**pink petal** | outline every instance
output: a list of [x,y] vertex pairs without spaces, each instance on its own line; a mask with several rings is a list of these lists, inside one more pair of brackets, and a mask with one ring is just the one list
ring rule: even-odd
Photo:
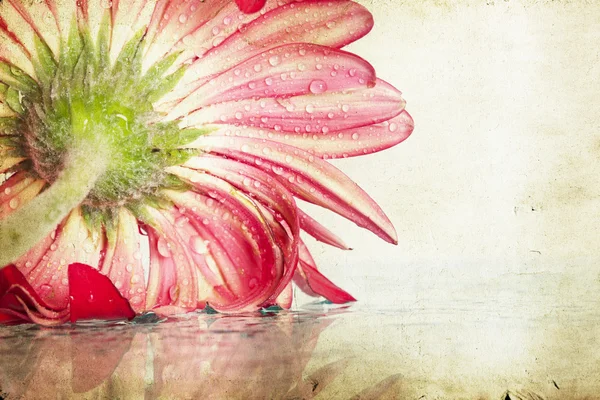
[[25,276],[33,288],[47,304],[54,308],[61,309],[66,307],[68,303],[69,287],[67,272],[67,265],[74,263],[83,263],[89,265],[97,266],[100,259],[100,252],[104,245],[104,237],[90,231],[82,216],[80,209],[74,209],[67,218],[61,231],[57,233],[56,237],[44,254],[37,265],[30,269]]
[[295,276],[294,281],[303,291],[312,296],[319,295],[336,304],[341,304],[357,300],[352,296],[334,284],[317,270],[315,263],[303,242],[300,246],[300,258],[298,268]]
[[242,126],[222,125],[210,134],[214,135],[250,137],[265,139],[282,143],[301,149],[321,158],[330,159],[358,156],[375,153],[396,145],[407,139],[414,129],[414,123],[408,112],[403,111],[399,115],[385,122],[361,127],[338,131],[328,131],[327,133],[309,134],[305,132],[289,132],[277,131],[273,129],[253,128]]
[[225,284],[213,287],[221,297],[209,300],[209,304],[218,311],[246,311],[258,309],[263,302],[273,294],[284,274],[285,264],[281,251],[274,241],[272,234],[263,217],[250,200],[224,182],[205,174],[193,173],[198,175],[190,181],[201,191],[206,192],[208,196],[198,194],[169,192],[169,196],[180,209],[184,209],[198,234],[189,236],[190,246],[194,251],[198,265],[202,265],[202,258],[210,268],[213,278],[205,270],[200,271],[209,281],[218,277]]
[[104,275],[108,276],[125,299],[127,299],[137,313],[145,310],[145,295],[146,291],[140,246],[141,235],[139,234],[137,221],[133,214],[122,206],[118,211],[118,221],[114,237],[108,239],[105,258],[100,270]]
[[134,319],[135,313],[125,298],[123,298],[107,276],[103,275],[95,269],[87,265],[79,263],[75,263],[68,266],[69,291],[70,303],[70,318],[71,322],[87,319],[102,319],[106,320],[121,319]]
[[265,4],[266,0],[235,0],[236,3],[242,12],[247,13],[254,13],[260,11],[261,9]]
[[147,27],[154,10],[165,2],[157,3],[153,1],[143,0],[112,0],[112,31],[110,47],[110,52],[111,60],[115,61],[126,43],[138,32],[144,27]]
[[345,250],[350,250],[350,248],[336,235],[330,231],[322,225],[317,221],[301,210],[298,210],[299,219],[302,229],[317,240],[335,247]]
[[240,26],[237,32],[228,37],[192,64],[181,81],[174,93],[183,96],[199,85],[189,85],[193,82],[205,83],[208,76],[215,76],[256,55],[278,46],[291,43],[312,43],[335,48],[340,48],[364,36],[371,30],[373,23],[372,15],[362,6],[350,1],[342,0],[311,0],[300,3],[294,2],[272,9],[244,26]]
[[42,189],[45,185],[44,180],[34,179],[29,176],[27,172],[23,171],[11,176],[4,184],[0,186],[0,219],[5,218],[35,197]]
[[[225,5],[219,8],[212,18],[200,25],[191,33],[182,37],[176,45],[172,48],[167,50],[171,52],[178,51],[183,52],[175,63],[174,68],[178,68],[181,64],[191,62],[201,57],[211,49],[216,47],[228,37],[259,16],[258,14],[248,14],[241,12],[234,2],[227,1]],[[296,0],[267,0],[262,12],[266,12],[272,9]]]
[[292,284],[290,281],[288,284],[278,297],[277,296],[276,303],[277,305],[284,309],[290,309],[292,305],[293,301],[293,291]]
[[228,4],[231,0],[214,0],[203,2],[197,1],[190,5],[189,1],[179,0],[160,0],[157,4],[151,19],[148,31],[147,43],[149,44],[144,55],[144,67],[146,68],[158,61],[163,56],[172,49],[175,44],[189,34],[193,32],[216,16],[222,8]]
[[307,94],[321,94],[325,92],[339,92],[353,88],[367,88],[375,85],[375,72],[371,65],[356,55],[327,47],[302,43],[295,43],[275,48],[251,58],[204,84],[191,94],[172,110],[167,118],[174,119],[184,116],[197,109],[211,104],[244,99],[301,96]]
[[306,152],[290,146],[264,140],[244,138],[232,138],[213,136],[204,136],[195,141],[193,145],[205,151],[242,161],[248,164],[255,165],[267,172],[284,184],[294,195],[302,199],[329,209],[345,217],[360,226],[370,230],[388,242],[397,243],[397,236],[392,224],[377,204],[357,185],[339,170],[326,162]]
[[405,103],[400,92],[385,82],[378,80],[375,87],[338,92],[328,92],[318,95],[309,94],[285,98],[246,99],[215,104],[195,111],[183,120],[182,126],[200,126],[208,124],[230,124],[311,135],[327,134],[329,132],[361,127],[386,121],[398,115],[403,111]]
[[[7,0],[2,10],[2,14],[10,23],[9,29],[14,26],[14,33],[19,33],[22,43],[25,43],[30,53],[35,54],[35,47],[31,41],[33,33],[41,38],[49,47],[56,57],[58,56],[60,36],[56,20],[54,18],[48,5],[44,1],[29,2],[18,0]],[[15,18],[14,12],[18,13],[19,18]]]
[[188,222],[182,214],[176,209],[160,211],[149,207],[147,213],[152,219],[153,226],[146,227],[150,244],[150,267],[146,298],[146,308],[150,309],[167,306],[173,306],[181,310],[192,311],[198,307],[198,303],[204,300],[199,292],[199,278],[185,236],[180,233],[180,227]]

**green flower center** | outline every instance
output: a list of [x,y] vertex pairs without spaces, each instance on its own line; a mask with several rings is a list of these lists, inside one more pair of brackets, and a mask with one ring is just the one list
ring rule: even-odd
[[73,151],[93,152],[102,151],[108,159],[105,168],[84,201],[85,206],[102,210],[116,206],[127,206],[133,209],[141,202],[157,197],[159,189],[179,186],[183,184],[165,172],[166,167],[183,163],[191,156],[190,151],[178,148],[206,132],[198,129],[179,129],[177,122],[160,123],[161,116],[152,108],[152,103],[173,88],[185,72],[182,67],[167,75],[179,54],[172,54],[142,73],[142,57],[144,45],[143,31],[136,35],[126,44],[115,61],[111,63],[108,50],[109,26],[106,20],[95,42],[86,31],[80,31],[74,21],[68,40],[62,43],[60,55],[57,61],[49,48],[40,40],[36,41],[37,59],[35,65],[39,83],[31,82],[13,68],[12,73],[24,83],[20,89],[9,88],[13,107],[19,115],[15,128],[23,134],[22,148],[33,164],[32,170],[51,184],[58,179]]

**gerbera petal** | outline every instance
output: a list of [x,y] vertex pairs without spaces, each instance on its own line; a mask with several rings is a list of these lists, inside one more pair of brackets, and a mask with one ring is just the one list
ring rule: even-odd
[[411,116],[404,110],[397,116],[389,120],[380,123],[338,131],[330,131],[326,133],[288,132],[278,131],[274,129],[254,128],[244,126],[224,125],[219,125],[219,128],[211,132],[212,135],[258,138],[283,143],[306,151],[323,159],[332,159],[359,156],[378,152],[400,143],[408,138],[414,129],[414,124]]
[[138,312],[143,311],[145,306],[145,295],[146,291],[140,246],[141,235],[139,234],[137,221],[133,214],[122,206],[118,211],[117,226],[115,232],[108,235],[104,261],[100,269],[103,274],[109,277],[124,298],[128,300],[132,307]]
[[[373,25],[372,15],[362,5],[346,0],[313,0],[300,3],[292,2],[267,12],[246,25],[241,27],[232,35],[205,54],[191,65],[178,87],[180,89],[189,88],[188,93],[206,80],[207,76],[215,76],[256,55],[275,47],[290,43],[312,43],[337,48],[343,47],[368,33]],[[196,85],[191,84],[198,81]]]
[[204,2],[195,2],[190,5],[188,1],[178,0],[160,0],[156,6],[149,27],[147,41],[148,45],[144,55],[144,63],[143,68],[145,69],[156,62],[163,56],[170,51],[177,42],[209,21],[213,20],[223,7],[230,3],[230,0],[215,0]]
[[340,304],[356,301],[356,299],[348,293],[334,284],[319,272],[313,259],[305,245],[301,242],[300,249],[300,258],[294,281],[304,292],[312,296],[322,296],[333,303]]
[[109,278],[103,275],[96,269],[88,265],[77,263],[69,265],[68,270],[70,309],[70,318],[71,322],[87,319],[104,319],[108,320],[121,319],[131,319],[136,315],[126,299],[122,297]]
[[282,144],[259,139],[241,138],[232,138],[213,136],[205,136],[196,140],[193,145],[208,152],[236,159],[252,165],[256,164],[261,169],[274,174],[294,195],[304,200],[329,209],[345,217],[360,226],[370,230],[388,242],[397,243],[397,236],[392,224],[377,204],[355,183],[338,169],[326,162],[302,150]]
[[[175,68],[184,63],[192,62],[196,59],[201,57],[211,49],[218,46],[228,37],[259,16],[258,14],[248,14],[241,12],[237,6],[232,1],[227,1],[217,12],[210,20],[205,21],[197,27],[194,31],[187,35],[182,37],[180,41],[169,51],[174,52],[182,52],[173,66]],[[272,9],[294,1],[296,0],[268,0],[263,9],[264,13]],[[173,34],[178,35],[180,31],[176,30]]]
[[68,288],[67,265],[75,262],[79,262],[94,266],[98,265],[100,258],[100,252],[104,244],[104,237],[90,231],[82,215],[81,211],[78,207],[70,213],[61,231],[56,233],[56,237],[39,262],[26,276],[27,280],[44,301],[50,306],[58,309],[66,307],[68,303]]
[[150,267],[146,298],[146,308],[150,309],[168,306],[174,306],[176,310],[189,311],[196,309],[199,301],[198,284],[198,276],[186,242],[178,233],[176,226],[187,222],[184,216],[177,209],[159,211],[149,206],[146,211],[153,224],[146,226],[150,247]]
[[136,33],[148,25],[153,14],[156,8],[165,3],[164,1],[159,2],[144,0],[113,0],[111,9],[112,15],[112,31],[110,47],[110,58],[114,62],[125,45]]
[[370,87],[375,86],[375,72],[371,65],[358,56],[343,51],[321,46],[302,43],[296,43],[275,48],[251,58],[204,84],[186,98],[169,113],[166,119],[176,119],[197,109],[211,104],[255,98],[288,97],[309,94],[321,94],[325,92],[339,92],[353,88]]
[[[270,230],[261,214],[250,200],[226,183],[215,178],[197,182],[198,190],[205,191],[207,196],[189,192],[185,193],[169,192],[169,196],[180,209],[184,209],[198,233],[199,241],[191,243],[195,253],[200,256],[205,254],[206,263],[210,266],[212,273],[225,282],[225,287],[214,287],[229,296],[208,302],[212,307],[220,311],[241,311],[256,310],[268,298],[273,294],[284,274],[284,261],[280,249],[275,243]],[[190,242],[196,238],[189,237]]]
[[[285,263],[284,268],[284,273],[277,288],[269,297],[270,301],[276,297],[292,278],[297,261],[297,243],[299,236],[299,224],[296,206],[292,195],[283,185],[262,170],[253,167],[233,160],[229,160],[216,157],[206,156],[202,157],[194,157],[184,164],[187,167],[207,173],[198,175],[187,168],[171,167],[168,171],[182,178],[200,185],[207,180],[207,174],[215,176],[227,182],[256,200],[256,204],[271,230],[275,241],[284,254]],[[214,180],[209,177],[207,184]]]
[[0,81],[8,85],[19,88],[22,80],[21,76],[25,74],[35,78],[35,73],[33,65],[31,61],[31,55],[24,47],[13,33],[8,30],[8,26],[0,13]]
[[184,119],[180,126],[199,126],[209,124],[233,124],[251,127],[272,129],[278,131],[312,134],[326,133],[365,126],[386,121],[398,115],[403,111],[405,103],[400,92],[385,82],[378,80],[376,87],[334,93],[328,92],[318,95],[313,94],[282,98],[249,99],[219,103],[197,110]]
[[329,230],[314,219],[304,212],[298,208],[298,214],[301,227],[304,231],[313,237],[317,240],[335,247],[345,250],[350,250],[350,248],[345,244],[343,240]]
[[38,179],[31,178],[27,173],[23,171],[14,175],[5,182],[0,188],[0,219],[5,218],[35,197],[42,189],[45,185],[45,181]]
[[[56,21],[47,3],[43,1],[36,1],[30,2],[18,0],[7,0],[6,2],[10,4],[23,20],[16,20],[9,17],[10,13],[6,8],[2,9],[2,15],[6,12],[7,17],[10,22],[10,28],[16,27],[23,28],[29,28],[45,42],[52,51],[54,55],[58,55],[59,49],[60,36]],[[33,48],[28,47],[29,51],[34,54]],[[21,26],[24,21],[27,26]]]
[[276,301],[276,305],[277,305],[284,309],[290,309],[292,305],[293,301],[293,289],[292,284],[290,281],[287,286],[285,288],[277,298]]

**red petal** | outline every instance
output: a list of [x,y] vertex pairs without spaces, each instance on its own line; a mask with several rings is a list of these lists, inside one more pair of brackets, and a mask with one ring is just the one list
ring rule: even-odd
[[236,3],[242,12],[247,13],[254,13],[260,11],[265,4],[266,0],[235,0]]
[[108,277],[101,274],[95,269],[87,265],[78,263],[74,263],[69,265],[68,269],[71,322],[84,319],[132,319],[135,315],[135,313],[126,299],[123,298]]
[[298,270],[304,277],[312,291],[324,297],[333,303],[340,304],[357,301],[355,298],[334,284],[327,278],[323,275],[315,268],[309,264],[299,260]]

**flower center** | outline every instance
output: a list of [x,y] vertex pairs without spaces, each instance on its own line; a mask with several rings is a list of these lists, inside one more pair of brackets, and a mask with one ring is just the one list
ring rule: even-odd
[[142,74],[141,61],[144,44],[143,36],[141,32],[125,45],[117,59],[111,62],[108,50],[107,22],[95,42],[88,34],[74,25],[67,40],[62,43],[58,62],[43,41],[36,42],[38,57],[36,68],[38,86],[29,92],[19,93],[18,103],[21,129],[25,134],[23,146],[33,164],[33,171],[50,183],[54,183],[59,177],[68,159],[73,157],[73,152],[95,153],[101,150],[107,157],[106,166],[84,201],[86,205],[102,209],[114,206],[129,206],[157,195],[158,189],[182,184],[164,171],[166,167],[184,162],[190,155],[189,151],[178,149],[181,145],[194,139],[205,132],[197,129],[180,130],[176,122],[161,123],[161,116],[151,107],[153,102],[171,89],[182,76],[183,67],[170,74],[165,74],[173,65],[177,54],[167,57]]

